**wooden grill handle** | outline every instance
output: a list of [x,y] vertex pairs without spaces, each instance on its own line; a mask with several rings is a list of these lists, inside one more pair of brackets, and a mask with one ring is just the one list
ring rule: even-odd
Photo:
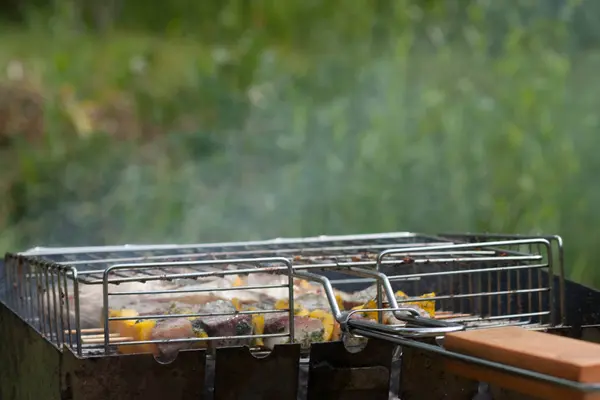
[[[600,383],[600,345],[598,344],[517,327],[497,328],[448,333],[445,337],[444,346],[446,350],[471,356],[499,363],[581,383]],[[490,383],[503,388],[529,395],[536,398],[554,400],[600,400],[600,393],[594,392],[584,393],[554,384],[531,379],[456,360],[446,359],[446,368],[456,374],[471,379]]]

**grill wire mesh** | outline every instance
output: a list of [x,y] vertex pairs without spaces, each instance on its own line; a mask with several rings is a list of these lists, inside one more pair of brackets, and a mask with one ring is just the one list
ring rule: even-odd
[[[316,274],[324,278],[320,282],[347,293],[359,291],[379,282],[374,274],[381,273],[392,290],[407,293],[411,299],[398,299],[398,308],[407,302],[434,301],[436,320],[461,324],[472,329],[503,325],[521,325],[535,330],[560,325],[564,318],[562,244],[558,237],[538,237],[456,234],[435,236],[401,232],[369,235],[333,236],[248,242],[189,245],[136,245],[77,248],[37,248],[18,254],[7,254],[5,258],[5,302],[53,344],[59,347],[65,345],[82,357],[116,352],[117,347],[166,343],[158,340],[127,340],[112,335],[109,331],[110,324],[128,317],[110,317],[108,311],[113,305],[153,298],[173,299],[183,296],[221,296],[225,293],[235,296],[250,292],[271,291],[288,304],[288,308],[257,310],[247,313],[288,313],[290,324],[286,333],[275,335],[237,335],[237,339],[266,339],[285,336],[294,337],[293,319],[296,281],[305,274]],[[245,277],[249,282],[252,275],[277,276],[266,284],[258,283],[241,285],[219,286],[224,278]],[[188,342],[223,341],[229,337],[193,338]],[[542,270],[559,276],[558,284],[543,278]],[[378,310],[386,303],[380,284],[377,298]],[[197,317],[204,315],[179,312],[167,317]],[[425,293],[434,293],[428,299],[415,299]],[[168,283],[168,288],[152,286],[157,283]],[[168,318],[150,314],[146,318]],[[210,311],[211,316],[224,314]]]

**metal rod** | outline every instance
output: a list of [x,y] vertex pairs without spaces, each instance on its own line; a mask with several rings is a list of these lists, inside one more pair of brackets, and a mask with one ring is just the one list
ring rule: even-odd
[[[525,244],[531,244],[538,243],[549,247],[550,245],[549,241],[545,239],[538,238],[534,239],[528,239],[512,240],[498,241],[479,243],[468,243],[434,246],[428,247],[428,250],[448,250],[461,249],[474,248],[506,246]],[[401,251],[410,251],[417,252],[423,249],[417,248],[402,249],[392,248],[381,252],[378,256],[378,264],[387,256],[397,254]],[[509,259],[512,257],[506,257],[505,259]]]
[[182,293],[198,293],[215,292],[236,291],[277,288],[288,288],[290,284],[275,284],[273,285],[254,285],[219,288],[188,289],[177,289],[161,290],[139,291],[109,292],[109,296],[120,296],[143,295],[175,294]]
[[[285,271],[287,267],[262,267],[260,268],[252,268],[236,270],[227,270],[216,272],[212,271],[208,272],[201,272],[177,274],[171,274],[152,276],[134,277],[108,280],[102,279],[102,284],[116,284],[132,282],[162,281],[180,279],[192,279],[206,277],[221,277],[231,275],[261,272],[280,273]],[[146,269],[158,266],[168,267],[187,266],[193,266],[217,264],[236,264],[242,262],[238,259],[233,260],[207,260],[188,262],[141,264],[117,264],[110,267],[103,271],[103,276],[108,271],[112,271],[116,269],[129,269],[133,270],[138,269]],[[244,260],[243,263],[259,263],[262,258]],[[279,260],[285,260],[289,262],[287,259],[282,258]]]
[[423,298],[413,298],[407,299],[397,300],[398,303],[415,302],[423,302],[435,300],[454,299],[467,299],[490,296],[507,295],[521,293],[534,293],[547,292],[551,289],[547,287],[543,287],[541,288],[528,289],[516,290],[503,290],[488,292],[473,293],[450,295],[435,296]]
[[159,245],[132,245],[110,246],[65,247],[50,248],[38,247],[18,254],[23,255],[34,255],[38,256],[47,255],[76,254],[105,253],[124,251],[178,250],[195,249],[207,248],[257,246],[271,246],[275,245],[280,246],[295,244],[319,244],[328,242],[347,241],[364,241],[380,239],[404,239],[417,237],[417,233],[405,232],[392,232],[389,233],[329,236],[324,235],[304,238],[280,238],[268,240],[240,242],[229,242],[179,245],[175,244]]
[[[82,354],[81,327],[80,312],[79,284],[77,277],[77,271],[74,267],[71,269],[73,276],[73,285],[74,297],[75,319],[76,332],[77,346],[77,353],[80,357]],[[108,329],[107,325],[105,329]],[[108,310],[105,311],[108,312]]]
[[289,309],[258,310],[236,311],[230,312],[208,313],[197,313],[175,314],[163,314],[143,315],[132,317],[109,317],[107,321],[134,321],[141,320],[164,319],[189,318],[223,316],[245,315],[264,314],[269,314],[289,312]]
[[285,337],[290,335],[287,333],[277,333],[275,334],[265,334],[247,335],[225,336],[219,336],[196,338],[198,337],[190,338],[164,339],[133,341],[114,343],[108,343],[108,346],[136,345],[153,344],[163,344],[182,343],[205,342],[224,340],[236,340],[260,338],[266,338]]
[[[61,320],[59,321],[58,314],[57,299],[57,291],[55,285],[55,275],[54,277],[55,270],[53,267],[49,267],[48,269],[52,278],[52,291],[53,309],[55,321],[54,327],[55,329],[56,339],[60,346],[65,341],[59,342],[60,333],[64,330],[61,323],[59,328],[59,323],[62,322],[62,313],[61,316]],[[63,338],[64,340],[64,333]]]
[[49,324],[48,328],[48,333],[51,339],[53,336],[53,331],[52,333],[53,327],[52,318],[50,317],[51,313],[50,298],[50,288],[48,276],[48,269],[44,269],[44,275],[46,291],[45,290],[46,298],[46,304],[48,315],[48,324]]
[[[249,272],[242,270],[229,270],[216,273],[213,271],[186,273],[163,274],[157,275],[126,277],[115,279],[110,279],[108,283],[117,284],[131,282],[142,282],[162,280],[191,279],[230,275]],[[353,267],[374,266],[378,265],[376,261],[334,262],[309,265],[300,264],[294,266],[294,270],[320,270],[344,267]],[[135,266],[141,269],[150,269],[158,267],[186,267],[202,265],[197,263],[202,263],[206,262],[214,264],[214,260],[200,260],[198,261],[149,263],[127,264],[129,269],[133,269]],[[492,261],[497,261],[499,257],[473,257],[471,258],[448,258],[426,259],[415,259],[414,262],[418,264],[433,263],[461,263]],[[501,260],[512,261],[537,261],[541,260],[541,256],[506,256]],[[79,273],[80,277],[93,274],[103,274],[105,270],[99,270]],[[382,265],[391,265],[402,264],[402,260],[394,260],[382,263]],[[88,284],[103,284],[103,278],[93,281],[87,281]],[[283,267],[278,268],[273,267],[273,272],[282,271],[286,269]],[[219,260],[230,263],[235,263],[237,259],[227,260]]]
[[536,264],[532,265],[521,265],[502,267],[480,268],[464,270],[459,270],[439,272],[423,273],[408,274],[402,275],[397,275],[389,276],[388,279],[391,282],[400,280],[404,280],[408,278],[419,278],[433,276],[467,275],[474,273],[484,272],[505,271],[528,269],[537,269],[544,268],[548,266],[548,264]]
[[63,275],[64,286],[65,288],[64,295],[64,299],[66,307],[66,317],[67,329],[69,333],[67,336],[68,338],[69,346],[72,350],[73,346],[72,340],[72,336],[71,321],[70,323],[71,318],[69,300],[69,296],[67,280],[67,275],[66,271]]
[[[86,260],[66,261],[59,262],[59,264],[78,265],[84,265],[105,264],[129,262],[139,262],[159,260],[174,260],[182,258],[186,259],[203,257],[224,256],[256,256],[260,254],[269,254],[274,251],[271,249],[254,249],[256,250],[232,251],[222,252],[216,253],[212,252],[192,253],[177,254],[150,256],[126,257]],[[352,251],[359,252],[366,249],[370,250],[385,249],[389,248],[390,244],[381,244],[379,245],[345,246],[314,248],[298,248],[280,249],[276,250],[279,255],[288,254],[293,255],[309,253],[348,252]],[[467,255],[479,254],[477,255],[493,255],[494,251],[480,251],[457,251],[452,253],[456,255],[462,254]],[[421,255],[432,256],[444,255],[444,252],[428,252],[424,251],[417,254]],[[323,256],[302,256],[302,260],[309,260],[313,257],[321,257]],[[430,246],[433,244],[422,244],[412,243],[411,246],[421,245],[424,246]],[[409,256],[413,254],[408,252],[401,255]],[[94,273],[100,273],[104,270],[95,270]]]
[[[334,292],[333,288],[329,279],[323,276],[316,274],[308,272],[300,271],[294,271],[293,276],[298,278],[320,283],[322,285],[333,315],[335,319],[339,322],[345,322],[338,305]],[[294,308],[290,307],[292,310]]]
[[33,265],[37,275],[37,298],[39,314],[39,328],[41,333],[44,334],[46,333],[46,323],[44,307],[43,296],[44,289],[42,286],[42,278],[41,267],[40,267],[34,263]]

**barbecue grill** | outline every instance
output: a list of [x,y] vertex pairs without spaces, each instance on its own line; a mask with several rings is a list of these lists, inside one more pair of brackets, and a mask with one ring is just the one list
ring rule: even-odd
[[[39,247],[20,253],[7,253],[0,274],[0,363],[0,399],[86,399],[155,398],[273,399],[320,398],[381,399],[471,399],[479,391],[493,393],[494,398],[518,398],[496,384],[486,385],[448,371],[444,360],[458,361],[583,393],[593,393],[598,386],[573,382],[448,351],[442,347],[444,335],[459,331],[488,330],[511,325],[599,343],[598,292],[565,279],[562,240],[557,236],[525,236],[458,234],[431,235],[402,233],[318,237],[247,242],[182,245],[138,245],[54,248]],[[277,333],[237,332],[233,335],[209,335],[181,338],[147,339],[122,336],[110,328],[125,321],[214,317],[275,314],[287,316],[288,325]],[[148,298],[217,297],[227,294],[236,298],[253,291],[276,293],[285,306],[250,310],[190,312],[181,310],[166,314],[113,315],[110,310]],[[296,308],[298,281],[318,286],[341,332],[341,340],[314,342],[307,346],[297,342]],[[354,292],[376,285],[375,307],[350,310],[342,308],[337,291]],[[250,276],[274,276],[266,283],[251,283]],[[418,311],[434,303],[435,313],[431,318]],[[358,313],[374,313],[375,320],[353,319]],[[275,344],[269,351],[255,344],[271,340]],[[248,281],[219,286],[214,282],[231,282],[234,277]],[[383,323],[391,315],[398,324]],[[396,298],[398,290],[411,296]],[[172,285],[158,288],[152,282]],[[148,348],[161,350],[149,354]]]

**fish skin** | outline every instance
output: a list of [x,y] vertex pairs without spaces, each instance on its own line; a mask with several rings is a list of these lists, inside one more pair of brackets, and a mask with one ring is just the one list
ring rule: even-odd
[[[103,285],[93,285],[79,284],[79,291],[80,326],[82,329],[95,328],[99,326],[103,326]],[[149,281],[145,283],[137,282],[128,282],[117,285],[109,284],[108,289],[109,293],[122,292],[126,292],[168,290],[172,290],[176,288],[174,284],[164,281]],[[134,308],[132,309],[147,308],[141,304],[155,303],[152,301],[148,302],[148,295],[140,295],[136,296],[109,296],[109,307],[113,309]],[[73,288],[72,285],[67,289],[69,312],[67,317],[67,306],[63,303],[62,307],[58,307],[57,314],[61,315],[65,328],[67,325],[67,319],[70,324],[71,329],[75,329],[75,301]],[[50,302],[50,315],[53,315],[53,302]]]
[[251,344],[252,338],[235,338],[235,336],[252,335],[253,331],[252,319],[251,315],[245,314],[239,314],[231,316],[216,316],[200,318],[195,319],[192,323],[193,328],[207,333],[208,337],[232,336],[232,338],[207,341],[210,348],[215,347],[241,346]]
[[[172,339],[193,338],[195,335],[191,321],[186,318],[176,318],[172,319],[158,320],[151,333],[151,340],[165,340]],[[192,344],[191,342],[177,342],[175,343],[159,343],[154,346],[154,355],[163,358],[170,359],[176,356],[179,351],[190,348]]]
[[[294,342],[299,343],[304,348],[308,348],[312,342],[322,342],[325,331],[323,324],[321,320],[304,316],[295,316],[293,321],[294,325]],[[264,334],[289,333],[289,316],[287,315],[270,315],[265,318]],[[264,338],[265,347],[271,350],[277,344],[289,343],[289,337],[276,337],[274,338]]]

